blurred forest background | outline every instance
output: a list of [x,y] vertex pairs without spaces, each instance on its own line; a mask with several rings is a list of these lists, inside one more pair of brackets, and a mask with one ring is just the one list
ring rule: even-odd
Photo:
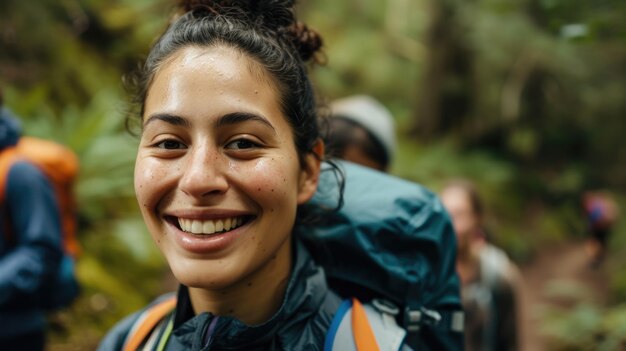
[[[311,71],[323,102],[353,93],[370,93],[391,108],[397,121],[400,151],[391,172],[438,190],[446,179],[463,176],[475,180],[487,201],[492,238],[522,266],[559,244],[583,240],[586,234],[580,206],[581,192],[590,189],[610,190],[623,207],[626,188],[626,0],[317,0],[299,2],[300,17],[324,37],[327,64]],[[27,133],[62,141],[78,153],[82,167],[76,189],[79,203],[80,237],[84,252],[77,267],[85,291],[73,308],[51,316],[51,350],[91,350],[112,324],[172,286],[168,271],[144,227],[134,199],[132,177],[137,138],[126,133],[123,119],[131,107],[121,77],[135,68],[147,52],[154,38],[163,30],[173,10],[173,0],[1,0],[0,5],[0,84],[5,88],[5,104],[22,117]],[[624,211],[611,239],[609,256],[601,270],[606,279],[607,299],[599,304],[574,294],[575,289],[552,287],[552,293],[567,294],[576,301],[565,308],[530,306],[532,313],[539,314],[538,331],[553,350],[616,350],[626,343],[626,229]]]

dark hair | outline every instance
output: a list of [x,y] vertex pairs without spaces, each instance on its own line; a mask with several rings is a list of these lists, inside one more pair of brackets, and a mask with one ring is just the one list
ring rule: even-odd
[[328,125],[324,130],[323,136],[327,149],[327,155],[331,157],[344,158],[346,150],[349,146],[354,146],[358,148],[370,159],[380,165],[383,169],[387,169],[390,160],[384,147],[370,131],[350,119],[344,118],[339,115],[328,119],[327,121]]
[[[147,91],[160,65],[169,57],[182,48],[190,46],[208,46],[226,45],[242,51],[260,64],[276,83],[280,97],[281,108],[293,131],[295,145],[301,162],[321,137],[314,90],[307,73],[306,62],[321,63],[319,53],[322,46],[322,39],[316,32],[296,20],[294,12],[295,0],[182,0],[177,3],[182,13],[172,21],[169,26],[152,47],[144,64],[126,80],[127,86],[134,95],[134,101],[140,108],[138,113],[128,115],[126,125],[132,134],[133,121],[141,122]],[[336,164],[329,162],[331,171],[335,173],[340,189],[344,187],[343,174]],[[305,206],[299,206],[298,217],[302,220],[308,220],[310,210]],[[343,203],[343,195],[341,192],[337,208]]]
[[[293,8],[295,0],[179,0],[179,7],[184,13],[176,18],[153,46],[144,64],[128,82],[135,95],[135,100],[140,106],[139,116],[143,116],[146,94],[156,72],[164,61],[179,49],[193,45],[202,46],[229,45],[247,54],[263,66],[277,84],[281,98],[281,107],[293,130],[295,143],[301,159],[309,152],[320,137],[317,119],[314,91],[306,71],[305,61],[317,61],[316,54],[322,46],[322,40],[320,36],[305,25],[296,21]],[[127,127],[133,121],[127,120]]]

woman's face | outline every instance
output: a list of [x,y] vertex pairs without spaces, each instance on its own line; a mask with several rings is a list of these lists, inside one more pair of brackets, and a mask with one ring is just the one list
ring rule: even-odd
[[299,161],[291,128],[282,112],[276,87],[262,67],[239,51],[226,46],[208,48],[190,47],[181,49],[160,66],[148,91],[143,119],[143,130],[135,167],[135,189],[141,211],[150,232],[180,282],[191,287],[214,289],[226,288],[255,273],[271,262],[290,261],[290,236],[295,219],[297,205],[306,202],[315,192],[320,165],[313,155],[307,155],[303,166]]
[[466,248],[476,231],[480,229],[480,224],[473,209],[469,196],[464,189],[452,186],[445,189],[441,194],[440,198],[450,216],[457,238],[457,243],[460,249]]

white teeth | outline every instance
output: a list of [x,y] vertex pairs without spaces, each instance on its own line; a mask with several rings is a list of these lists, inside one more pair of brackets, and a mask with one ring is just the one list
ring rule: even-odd
[[202,233],[203,229],[203,223],[200,221],[193,220],[192,223],[191,228],[191,232],[195,234]]
[[244,221],[242,217],[233,217],[231,218],[213,220],[198,220],[178,218],[178,223],[183,231],[195,234],[203,234],[207,235],[219,232],[232,230],[242,225]]
[[214,233],[215,231],[215,224],[212,222],[214,221],[205,221],[203,225],[203,232],[206,233]]

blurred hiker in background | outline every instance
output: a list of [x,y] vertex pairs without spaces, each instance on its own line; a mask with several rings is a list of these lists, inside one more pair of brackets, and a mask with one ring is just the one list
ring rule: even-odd
[[382,171],[387,171],[394,155],[396,145],[395,128],[395,122],[389,110],[374,98],[366,95],[355,95],[332,101],[330,108],[331,115],[328,121],[328,128],[324,139],[327,149],[327,153],[331,156],[349,161]]
[[465,346],[467,351],[487,350],[500,351],[519,350],[520,327],[519,306],[521,277],[517,268],[502,250],[487,241],[484,225],[484,206],[475,186],[467,180],[455,180],[448,183],[439,194],[450,215],[456,232],[458,249],[456,266],[462,285],[461,293],[465,314]]
[[589,237],[588,246],[592,266],[597,266],[603,262],[607,249],[607,244],[614,226],[618,218],[619,212],[618,207],[615,201],[609,193],[605,191],[588,191],[583,194],[582,201],[582,205],[586,220],[588,233]]
[[46,283],[54,277],[63,255],[62,246],[60,213],[56,201],[53,187],[45,175],[33,163],[14,159],[13,151],[21,136],[21,127],[19,122],[9,111],[0,104],[0,178],[4,178],[0,182],[0,212],[0,351],[40,351],[45,349],[46,317],[42,296],[51,292],[45,289]]

